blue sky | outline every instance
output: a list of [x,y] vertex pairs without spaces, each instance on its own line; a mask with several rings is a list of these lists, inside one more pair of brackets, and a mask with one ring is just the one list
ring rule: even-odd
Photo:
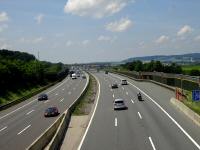
[[80,63],[102,61],[119,61],[131,57],[152,55],[165,54],[178,54],[196,52],[200,52],[200,1],[198,0],[67,0],[0,0],[0,49],[5,48],[13,50],[24,51],[37,55],[38,51],[40,54],[40,59],[54,62],[73,63]]

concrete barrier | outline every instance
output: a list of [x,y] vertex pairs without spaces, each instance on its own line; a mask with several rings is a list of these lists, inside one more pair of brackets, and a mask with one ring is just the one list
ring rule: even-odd
[[71,115],[71,114],[87,90],[89,86],[89,78],[88,74],[86,74],[87,78],[87,82],[83,90],[78,97],[62,115],[39,137],[25,150],[41,150],[43,149],[48,150],[54,150],[59,148],[62,142],[62,140],[67,129],[70,121]]
[[200,116],[185,105],[181,102],[178,100],[174,98],[171,98],[170,101],[176,108],[182,112],[188,117],[195,123],[199,126],[200,126]]
[[175,88],[162,83],[157,82],[152,80],[144,79],[137,79],[133,77],[120,73],[116,72],[112,72],[111,70],[111,73],[117,74],[123,76],[124,76],[133,80],[141,82],[148,82],[153,83],[168,89],[172,91],[175,91]]

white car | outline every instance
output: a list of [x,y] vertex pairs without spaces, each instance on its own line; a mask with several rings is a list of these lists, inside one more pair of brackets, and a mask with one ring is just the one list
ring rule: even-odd
[[114,110],[118,110],[127,109],[127,105],[126,107],[125,103],[123,99],[115,99],[113,103]]
[[122,81],[121,79],[121,85],[128,85],[127,80],[123,79]]

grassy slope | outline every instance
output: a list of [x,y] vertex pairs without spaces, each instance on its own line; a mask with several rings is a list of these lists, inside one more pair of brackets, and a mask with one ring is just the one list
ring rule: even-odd
[[183,103],[191,109],[200,115],[200,102],[193,102],[192,99],[192,92],[188,91],[184,91],[185,95],[186,93],[187,99],[183,100]]
[[200,65],[189,65],[187,66],[182,66],[182,68],[185,73],[189,73],[192,69],[195,69],[200,70]]

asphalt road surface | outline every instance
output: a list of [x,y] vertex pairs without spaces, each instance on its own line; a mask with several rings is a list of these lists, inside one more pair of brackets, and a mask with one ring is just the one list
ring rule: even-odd
[[[96,73],[94,74],[100,82],[100,92],[95,111],[91,121],[79,147],[82,150],[199,150],[200,138],[200,128],[184,115],[173,107],[170,103],[170,98],[174,96],[174,92],[154,84],[153,83],[137,82],[122,76],[113,74]],[[123,98],[129,110],[113,111],[113,100],[116,98]],[[142,94],[144,101],[138,101],[136,95],[139,90]],[[120,85],[121,79],[127,79],[130,85]],[[110,86],[113,83],[119,83],[119,88],[112,90]]]
[[67,76],[63,81],[52,87],[43,92],[44,93],[48,94],[49,100],[45,101],[38,101],[36,96],[30,99],[12,107],[6,110],[0,112],[0,150],[21,150],[25,149],[43,133],[58,117],[45,118],[44,113],[45,109],[51,106],[56,106],[59,110],[60,114],[66,110],[78,97],[83,90],[87,83],[87,79],[82,79],[81,77],[77,79],[73,80]]

